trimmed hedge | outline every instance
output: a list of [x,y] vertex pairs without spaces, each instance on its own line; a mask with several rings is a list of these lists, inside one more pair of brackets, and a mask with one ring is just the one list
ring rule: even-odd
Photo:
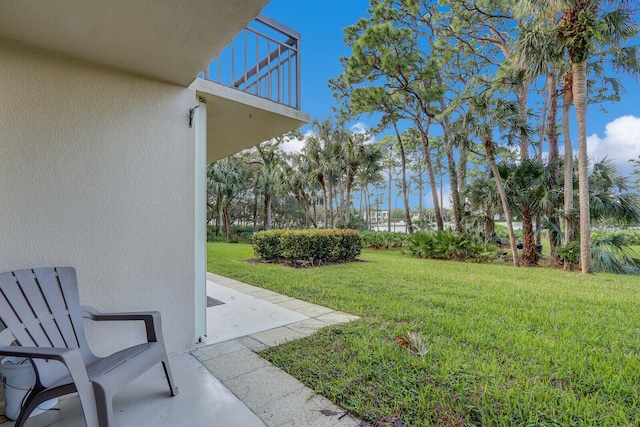
[[308,230],[274,230],[255,232],[252,238],[252,242],[255,254],[262,259],[271,260],[307,261],[311,263],[353,261],[360,254],[362,247],[362,239],[359,233],[353,230],[335,229],[310,229]]

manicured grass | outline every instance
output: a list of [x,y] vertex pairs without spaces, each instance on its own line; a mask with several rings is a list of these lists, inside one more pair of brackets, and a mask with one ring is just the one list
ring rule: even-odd
[[[411,259],[397,251],[363,251],[362,262],[304,269],[268,264],[249,264],[243,261],[254,256],[250,245],[209,243],[208,264],[210,271],[305,300],[361,316],[360,321],[322,330],[317,335],[262,352],[264,356],[325,396],[367,421],[380,425],[431,426],[640,426],[640,277],[606,275],[584,276],[559,270]],[[411,331],[421,334],[429,351],[420,357],[395,343],[395,337]]]

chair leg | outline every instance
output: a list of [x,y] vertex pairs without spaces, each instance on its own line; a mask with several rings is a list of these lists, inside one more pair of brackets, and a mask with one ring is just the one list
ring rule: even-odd
[[176,388],[173,378],[168,360],[168,355],[167,357],[166,353],[162,363],[164,369],[165,375],[167,379],[171,394],[171,396],[176,396],[179,391],[177,386]]
[[96,409],[97,411],[99,427],[115,427],[116,425],[114,420],[113,405],[113,394],[109,393],[101,386],[95,383],[95,389]]
[[29,416],[43,400],[37,398],[38,394],[43,390],[36,387],[34,387],[27,395],[24,400],[22,407],[18,416],[15,422],[14,427],[22,427],[27,420],[28,420]]

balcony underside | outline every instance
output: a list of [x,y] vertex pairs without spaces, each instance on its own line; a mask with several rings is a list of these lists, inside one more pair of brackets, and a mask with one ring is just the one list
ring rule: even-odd
[[196,91],[199,97],[207,101],[207,164],[259,144],[265,141],[305,125],[309,122],[309,115],[293,108],[213,82],[198,78],[190,87]]
[[194,0],[177,2],[173,0],[58,0],[54,2],[43,2],[39,0],[21,0],[17,1],[0,1],[0,37],[104,65],[135,74],[176,84],[186,87],[260,12],[269,0]]

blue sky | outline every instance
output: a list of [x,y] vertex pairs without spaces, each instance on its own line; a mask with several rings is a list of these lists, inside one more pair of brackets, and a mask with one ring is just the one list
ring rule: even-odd
[[[339,61],[340,56],[349,55],[350,51],[343,42],[344,35],[343,28],[356,22],[358,18],[365,16],[369,0],[272,0],[263,13],[300,32],[301,36],[301,81],[302,110],[309,113],[312,118],[322,119],[333,115],[331,108],[335,103],[331,92],[327,85],[328,79],[337,77],[343,71]],[[620,167],[628,170],[628,159],[640,156],[640,83],[626,77],[619,76],[626,90],[620,103],[589,106],[587,129],[591,156],[598,159],[607,156],[615,159]],[[364,116],[359,121],[367,127],[376,123]],[[573,131],[572,137],[574,144],[577,137],[577,131]],[[302,130],[309,131],[309,125]],[[607,112],[602,111],[602,106]]]

